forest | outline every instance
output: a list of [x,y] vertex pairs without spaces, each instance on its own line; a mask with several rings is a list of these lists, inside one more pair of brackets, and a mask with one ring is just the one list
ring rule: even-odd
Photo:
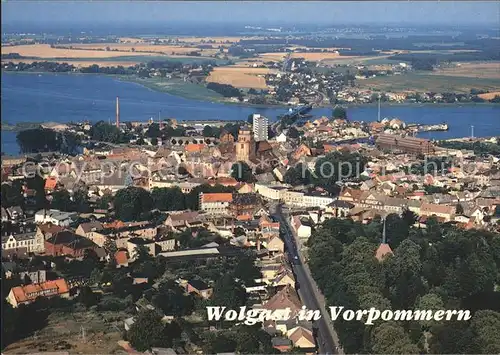
[[386,238],[392,251],[379,261],[375,256],[382,239],[383,224],[379,217],[367,225],[347,219],[328,219],[313,233],[308,242],[311,272],[323,293],[329,306],[343,306],[347,309],[375,309],[410,310],[420,309],[431,310],[469,310],[473,317],[468,321],[378,321],[373,325],[365,325],[363,321],[352,321],[336,320],[334,325],[345,353],[396,353],[401,354],[442,353],[500,353],[500,293],[498,287],[500,279],[500,235],[478,230],[461,230],[450,224],[441,224],[431,217],[424,228],[414,227],[415,215],[406,210],[401,216],[393,214],[386,217]]

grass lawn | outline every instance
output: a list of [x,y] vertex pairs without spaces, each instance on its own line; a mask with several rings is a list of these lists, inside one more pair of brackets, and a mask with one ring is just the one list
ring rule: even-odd
[[213,101],[218,102],[223,101],[223,96],[213,91],[208,89],[203,84],[196,84],[177,79],[166,79],[158,78],[142,79],[124,76],[120,79],[137,83],[154,90],[168,93],[174,95],[190,99],[206,101]]

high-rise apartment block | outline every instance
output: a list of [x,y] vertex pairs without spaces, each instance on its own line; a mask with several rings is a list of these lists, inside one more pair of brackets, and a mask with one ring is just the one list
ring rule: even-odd
[[268,139],[268,121],[267,117],[265,117],[259,114],[253,114],[253,128],[254,138],[256,142],[263,141],[267,141]]

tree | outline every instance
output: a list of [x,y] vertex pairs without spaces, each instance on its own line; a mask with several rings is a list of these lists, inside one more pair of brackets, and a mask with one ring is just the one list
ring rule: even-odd
[[211,300],[213,305],[223,305],[227,307],[227,309],[236,309],[241,306],[245,305],[246,299],[246,292],[244,288],[239,283],[235,281],[232,275],[226,274],[219,279],[215,284],[214,289],[213,299]]
[[[417,304],[416,309],[421,310],[430,310],[434,311],[441,310],[445,309],[443,300],[439,295],[432,293],[428,293],[421,297]],[[428,327],[436,324],[436,320],[421,320],[420,322],[423,326]]]
[[53,192],[51,196],[52,196],[51,204],[51,208],[63,211],[71,211],[73,206],[72,207],[73,204],[71,200],[70,194],[67,190],[63,189],[61,189]]
[[179,187],[175,187],[171,188],[154,188],[151,190],[151,194],[153,205],[153,207],[162,211],[172,211],[183,210],[186,208],[185,203],[185,196],[182,192]]
[[103,121],[100,121],[93,125],[90,131],[90,135],[93,140],[114,143],[120,143],[122,139],[122,135],[120,130],[115,126],[107,123]]
[[231,170],[231,176],[240,182],[248,182],[250,183],[255,181],[255,178],[253,174],[252,170],[248,165],[247,163],[241,161],[232,165]]
[[73,196],[73,209],[78,212],[82,213],[86,213],[90,212],[89,200],[88,196],[88,192],[86,188],[81,188],[74,191]]
[[208,125],[205,125],[202,133],[204,137],[214,137],[214,128]]
[[372,348],[374,353],[379,354],[419,354],[420,352],[418,348],[414,343],[413,345],[402,327],[393,323],[382,323],[373,330],[372,335]]
[[143,352],[152,348],[153,347],[159,347],[168,346],[168,342],[165,336],[165,327],[161,320],[161,316],[154,310],[146,310],[139,313],[129,331],[127,334],[127,338],[136,350]]
[[61,142],[56,131],[49,129],[39,127],[37,128],[29,129],[21,131],[17,133],[16,138],[18,144],[22,152],[25,153],[43,152],[52,151],[59,151],[61,146]]
[[338,119],[347,119],[347,114],[346,109],[340,106],[335,106],[332,112],[332,114],[333,118]]
[[114,206],[116,217],[123,221],[138,220],[142,214],[151,210],[153,203],[149,192],[139,187],[130,186],[117,192],[114,198]]
[[92,290],[89,286],[85,286],[81,288],[79,296],[79,301],[83,304],[88,308],[97,304],[98,302],[98,298],[97,296]]
[[287,136],[290,138],[295,139],[300,137],[300,132],[293,126],[292,126],[288,129]]
[[151,123],[149,126],[147,131],[146,132],[146,136],[150,138],[157,138],[161,136],[160,128],[158,123]]
[[485,353],[496,354],[500,353],[500,313],[489,310],[479,310],[474,316],[471,321],[471,330],[475,338],[479,349],[478,353]]

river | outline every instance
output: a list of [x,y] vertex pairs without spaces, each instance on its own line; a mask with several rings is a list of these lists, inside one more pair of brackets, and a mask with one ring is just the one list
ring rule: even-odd
[[[211,119],[232,120],[244,120],[252,113],[259,113],[273,120],[279,115],[286,112],[287,108],[274,107],[260,108],[241,105],[224,104],[193,100],[155,91],[134,83],[120,81],[108,76],[61,74],[21,74],[1,73],[1,112],[2,122],[12,124],[18,122],[72,122],[108,120],[114,121],[116,96],[120,96],[120,116],[122,121],[144,121],[152,117],[156,118],[161,111],[161,118],[175,118],[179,120]],[[392,105],[383,106],[381,110],[381,117],[398,117],[408,123],[433,124],[447,122],[451,128],[446,132],[427,132],[420,135],[426,138],[443,139],[469,136],[473,124],[476,137],[500,135],[500,105]],[[373,106],[348,107],[348,119],[360,121],[372,121],[377,119],[377,108]],[[2,131],[2,152],[9,154],[18,154],[18,147],[15,141],[15,132]],[[331,115],[331,108],[314,108],[311,113],[316,116]]]

